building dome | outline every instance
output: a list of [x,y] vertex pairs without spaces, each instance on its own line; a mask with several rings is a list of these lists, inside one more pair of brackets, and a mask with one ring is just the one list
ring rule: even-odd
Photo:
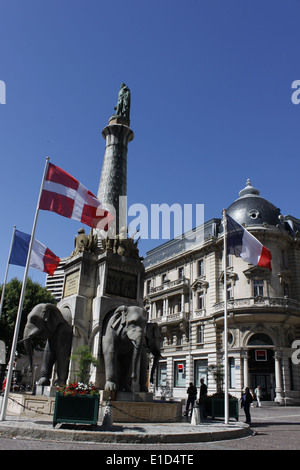
[[265,223],[276,226],[279,222],[280,209],[275,207],[273,204],[260,196],[260,191],[252,186],[249,178],[247,181],[246,187],[239,192],[239,198],[229,206],[226,212],[230,216],[240,224],[251,225],[261,225]]

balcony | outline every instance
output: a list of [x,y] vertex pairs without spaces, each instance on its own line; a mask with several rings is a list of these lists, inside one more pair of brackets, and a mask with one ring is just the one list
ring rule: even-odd
[[[300,313],[300,302],[292,299],[282,297],[278,298],[264,297],[259,296],[255,297],[236,299],[231,299],[227,301],[227,307],[228,311],[236,311],[248,309],[250,308],[252,311],[256,309],[264,309],[266,308],[282,310],[283,309],[295,311]],[[212,310],[212,314],[216,314],[224,312],[224,301],[215,304]]]
[[159,317],[152,318],[151,321],[158,323],[159,325],[164,324],[178,324],[189,320],[189,314],[188,312],[184,312],[180,312],[170,313],[166,315]]
[[166,293],[182,293],[187,291],[189,286],[189,279],[185,278],[186,277],[182,277],[173,281],[168,280],[163,283],[162,285],[155,287],[151,287],[148,295],[150,298],[159,296]]

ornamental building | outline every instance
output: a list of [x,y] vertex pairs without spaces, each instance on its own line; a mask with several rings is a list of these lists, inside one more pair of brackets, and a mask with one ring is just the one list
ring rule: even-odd
[[300,240],[299,236],[300,220],[288,215],[284,216],[272,203],[263,198],[248,180],[245,188],[240,191],[239,198],[226,209],[227,214],[253,234],[272,254],[272,270],[250,265],[234,255],[227,255],[227,281],[228,335],[224,339],[224,306],[223,233],[222,220],[218,218],[207,221],[193,232],[172,240],[148,252],[144,261],[145,269],[144,301],[149,313],[149,321],[158,323],[162,334],[162,354],[153,388],[156,395],[185,399],[187,386],[192,382],[199,388],[202,377],[208,387],[208,394],[217,392],[216,370],[221,370],[224,363],[224,340],[228,341],[229,394],[239,398],[246,385],[253,390],[260,384],[264,400],[290,404],[300,403],[300,366],[293,361],[293,342],[300,337]]

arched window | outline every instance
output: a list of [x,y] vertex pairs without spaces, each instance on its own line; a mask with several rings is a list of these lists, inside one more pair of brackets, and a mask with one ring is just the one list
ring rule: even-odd
[[256,346],[269,345],[269,346],[273,345],[273,341],[272,340],[267,334],[261,333],[256,333],[251,336],[248,342],[248,346]]

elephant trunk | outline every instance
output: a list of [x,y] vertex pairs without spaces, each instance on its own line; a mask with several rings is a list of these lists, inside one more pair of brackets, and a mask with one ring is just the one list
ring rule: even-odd
[[134,380],[137,378],[137,371],[139,358],[140,358],[143,345],[143,337],[141,334],[141,337],[135,340],[132,340],[134,347],[132,358],[132,370],[131,379]]
[[33,338],[38,335],[39,331],[40,330],[36,327],[33,328],[31,325],[26,324],[23,335],[23,340],[25,349],[27,354],[29,358],[29,368],[32,373],[33,365],[33,357],[32,342],[32,338]]

